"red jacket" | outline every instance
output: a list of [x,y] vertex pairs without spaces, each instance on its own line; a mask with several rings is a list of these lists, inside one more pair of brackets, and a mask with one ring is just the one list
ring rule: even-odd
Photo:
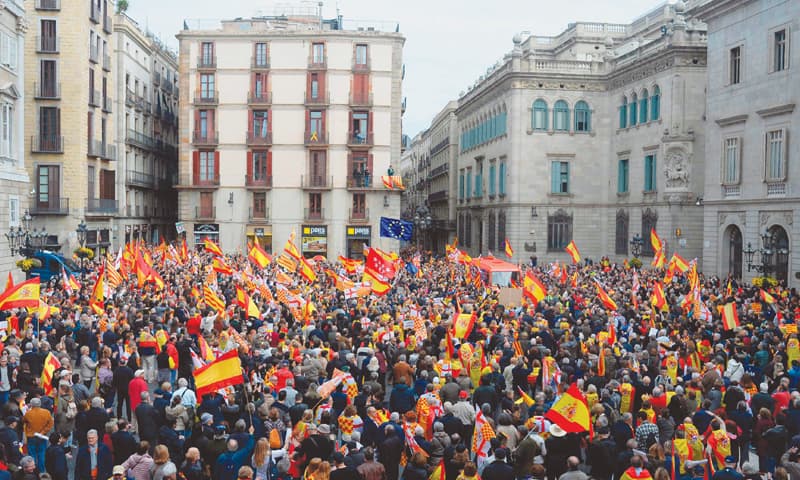
[[277,380],[277,384],[275,388],[276,391],[280,391],[282,389],[286,386],[286,380],[294,378],[292,373],[288,367],[281,367],[276,373]]
[[190,317],[186,323],[187,332],[191,335],[200,335],[200,331],[201,319],[200,315],[196,315],[191,317]]
[[136,407],[138,407],[141,402],[141,393],[149,390],[146,382],[143,377],[134,377],[130,382],[128,387],[129,399],[131,406],[131,411],[135,411]]

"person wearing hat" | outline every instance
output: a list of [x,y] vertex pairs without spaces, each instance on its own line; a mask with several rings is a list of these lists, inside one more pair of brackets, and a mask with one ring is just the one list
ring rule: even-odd
[[494,450],[494,461],[485,466],[481,476],[482,480],[506,480],[514,478],[514,468],[509,464],[505,462],[509,452],[504,448],[501,447]]
[[717,471],[713,476],[713,480],[744,480],[744,476],[736,470],[737,462],[736,456],[729,455],[724,459],[725,467]]
[[123,480],[125,477],[126,473],[124,467],[121,465],[115,465],[113,468],[112,473],[112,477],[109,478],[109,480]]
[[8,464],[18,464],[21,457],[21,444],[20,437],[17,431],[20,421],[19,417],[12,415],[4,417],[4,426],[0,428],[0,444],[2,444],[6,453],[6,460]]
[[545,466],[548,474],[548,478],[558,478],[566,471],[567,465],[567,459],[571,456],[580,456],[580,438],[576,435],[568,435],[567,432],[558,425],[554,423],[549,426],[550,435],[545,442],[547,454],[545,460]]
[[33,457],[37,467],[40,471],[44,471],[45,467],[45,451],[47,450],[48,436],[54,425],[53,417],[50,412],[41,407],[41,402],[40,398],[36,397],[30,400],[30,407],[23,417],[24,432],[27,442],[29,454]]

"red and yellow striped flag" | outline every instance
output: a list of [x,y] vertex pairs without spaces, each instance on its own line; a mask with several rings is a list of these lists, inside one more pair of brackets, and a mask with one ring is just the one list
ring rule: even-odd
[[763,289],[760,289],[760,296],[763,301],[771,305],[775,303],[776,301],[774,297]]
[[512,258],[514,254],[514,251],[508,239],[506,237],[505,242],[505,253],[508,258]]
[[537,305],[547,296],[547,290],[543,283],[529,270],[523,280],[523,295]]
[[596,286],[598,294],[599,299],[606,309],[611,310],[617,310],[618,307],[615,301],[608,295],[600,284],[596,282]]
[[216,311],[221,314],[225,311],[225,301],[221,299],[216,294],[210,287],[209,285],[203,285],[203,294],[205,302],[207,305]]
[[591,420],[587,400],[574,382],[569,388],[549,410],[544,417],[556,424],[568,433],[576,433],[590,431],[591,437]]
[[16,308],[24,308],[31,307],[38,308],[40,296],[40,280],[38,276],[26,281],[13,286],[12,288],[4,292],[0,297],[0,310],[8,310]]
[[197,396],[199,397],[226,387],[244,383],[241,364],[237,350],[231,350],[205,366],[195,370],[193,373],[195,379],[196,391]]
[[574,264],[580,263],[581,258],[580,253],[574,241],[570,241],[570,243],[565,247],[565,251],[569,254]]
[[212,239],[206,238],[204,241],[204,249],[209,252],[217,256],[222,257],[223,253],[220,248]]
[[735,302],[731,302],[723,306],[722,311],[722,318],[723,326],[725,330],[731,330],[739,326],[740,324],[738,316],[737,307]]

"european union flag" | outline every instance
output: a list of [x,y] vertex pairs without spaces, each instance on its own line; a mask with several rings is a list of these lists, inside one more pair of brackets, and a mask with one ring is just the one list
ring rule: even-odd
[[392,238],[400,240],[409,241],[412,239],[413,227],[413,223],[408,221],[385,217],[381,217],[380,222],[380,236]]

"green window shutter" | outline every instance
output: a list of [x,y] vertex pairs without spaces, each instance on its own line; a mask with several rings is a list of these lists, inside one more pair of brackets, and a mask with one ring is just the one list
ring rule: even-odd
[[559,193],[560,168],[561,163],[554,160],[551,164],[551,193]]

